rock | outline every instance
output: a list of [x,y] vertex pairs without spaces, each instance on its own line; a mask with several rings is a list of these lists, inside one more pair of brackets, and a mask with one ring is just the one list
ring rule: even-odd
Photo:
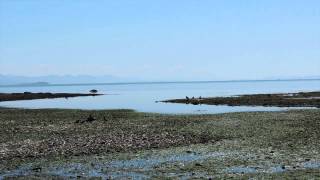
[[272,157],[268,156],[266,156],[265,159],[272,159]]
[[96,120],[94,117],[93,118],[91,114],[90,114],[86,121],[88,122],[92,122]]
[[79,120],[75,121],[75,123],[79,123],[92,122],[96,120],[94,117],[90,114],[88,118],[85,120]]
[[92,89],[91,91],[90,89],[90,93],[94,94],[98,92],[98,90],[94,89]]
[[35,167],[31,169],[33,170],[31,171],[39,172],[43,169],[40,167]]
[[181,167],[184,167],[186,165],[183,163],[179,163],[180,168]]
[[192,101],[191,104],[194,105],[199,105],[199,102],[197,101]]

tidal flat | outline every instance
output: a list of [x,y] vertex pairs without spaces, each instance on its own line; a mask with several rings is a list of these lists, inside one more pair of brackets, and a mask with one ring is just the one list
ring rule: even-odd
[[316,179],[320,178],[320,109],[295,110],[276,112],[248,112],[205,115],[172,115],[136,112],[132,110],[97,110],[33,109],[22,109],[0,108],[0,179],[14,178],[19,179],[41,179],[45,178],[54,179],[76,178],[83,179],[150,179],[185,179],[234,178],[239,179],[246,178],[287,178]]
[[173,99],[161,101],[159,102],[170,103],[175,103],[188,104],[199,105],[203,104],[212,105],[217,105],[240,106],[250,106],[285,107],[320,107],[320,91],[315,91],[313,92],[307,92],[289,93],[267,94],[254,94],[242,95],[226,97],[209,97],[201,98],[203,97],[196,98],[192,97],[192,98],[187,97],[184,99]]

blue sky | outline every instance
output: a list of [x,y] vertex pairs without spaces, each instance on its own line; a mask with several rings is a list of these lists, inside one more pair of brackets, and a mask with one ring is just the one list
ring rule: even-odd
[[281,77],[293,77],[320,75],[320,0],[314,0],[176,0],[116,0],[93,0],[70,0],[66,1],[58,0],[39,1],[23,0],[0,0],[0,74],[26,75],[27,76],[78,74],[99,75],[112,75],[122,77],[132,77],[144,80],[215,80],[238,79],[257,79]]

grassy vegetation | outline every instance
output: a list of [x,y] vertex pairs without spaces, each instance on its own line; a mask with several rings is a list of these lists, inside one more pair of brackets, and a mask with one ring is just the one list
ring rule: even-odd
[[[40,165],[49,164],[78,162],[96,164],[117,160],[148,159],[156,157],[158,162],[142,172],[150,177],[159,178],[173,173],[176,177],[184,176],[196,178],[209,177],[271,177],[288,177],[297,175],[307,177],[317,177],[318,170],[304,168],[303,163],[309,162],[320,163],[320,110],[300,110],[280,112],[250,112],[209,115],[171,115],[144,113],[140,113],[129,110],[103,110],[99,111],[77,110],[47,109],[38,110],[16,109],[10,109],[2,108],[0,112],[0,171],[10,170],[25,164],[31,163]],[[254,173],[243,173],[228,171],[231,167],[252,167],[258,170]],[[286,171],[279,173],[267,173],[268,170],[277,166],[284,166]],[[167,161],[168,157],[177,156],[179,160],[173,162]],[[90,122],[85,121],[90,114],[97,120]],[[213,153],[224,153],[218,156],[209,155]],[[185,155],[187,160],[181,160],[180,155]],[[122,171],[121,166],[113,170]],[[84,123],[77,123],[80,119]],[[133,168],[134,172],[139,170]],[[114,171],[109,169],[108,172]]]

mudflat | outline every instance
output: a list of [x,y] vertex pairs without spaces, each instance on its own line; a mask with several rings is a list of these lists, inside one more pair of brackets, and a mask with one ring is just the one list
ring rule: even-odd
[[191,98],[187,97],[184,99],[173,99],[161,101],[167,103],[178,103],[198,105],[200,104],[215,105],[243,106],[266,106],[289,107],[320,107],[320,92],[319,91],[315,92],[307,92],[291,93],[269,94],[261,94],[243,95],[227,97],[211,97],[201,98],[203,97],[195,98]]
[[320,178],[320,109],[273,112],[247,112],[210,115],[171,115],[147,113],[141,113],[130,110],[101,110],[97,111],[87,110],[38,109],[15,109],[1,108],[0,113],[0,178],[94,178],[133,178],[137,179],[170,177],[175,178],[205,179],[212,178],[291,178],[295,177],[306,178]]
[[82,93],[44,93],[39,93],[25,92],[23,93],[0,93],[0,102],[3,101],[10,101],[23,100],[42,99],[62,98],[76,97],[87,96],[95,96],[104,95],[102,94],[98,94],[90,93],[86,94]]

